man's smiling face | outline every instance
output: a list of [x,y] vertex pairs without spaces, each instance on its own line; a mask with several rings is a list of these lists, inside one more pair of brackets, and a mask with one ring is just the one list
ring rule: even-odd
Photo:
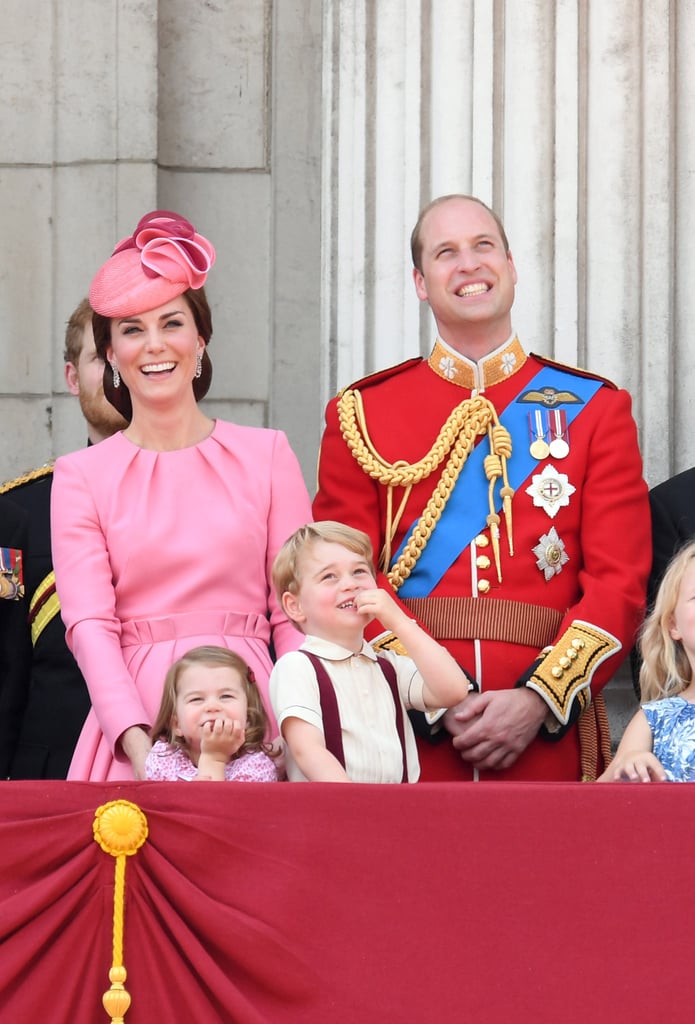
[[491,351],[505,341],[511,333],[511,313],[517,277],[511,253],[507,252],[495,219],[483,205],[472,200],[455,197],[433,207],[423,221],[420,233],[422,244],[421,269],[414,269],[414,281],[418,298],[429,303],[443,340],[471,358],[480,358],[480,352],[466,352],[466,337],[489,338],[487,350]]

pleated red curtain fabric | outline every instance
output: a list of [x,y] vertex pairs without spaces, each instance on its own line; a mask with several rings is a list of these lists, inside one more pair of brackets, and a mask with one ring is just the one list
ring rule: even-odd
[[378,786],[17,782],[0,784],[0,1012],[10,1024],[96,1024],[110,1020],[101,1003],[112,961],[114,860],[92,840],[95,809],[111,800],[132,800],[147,816],[150,837],[126,863],[124,963],[132,1002],[125,1024],[196,1021],[204,1024],[419,1024],[430,1021],[463,1022],[654,1022],[695,1004],[695,980],[688,941],[695,908],[687,864],[695,836],[695,786],[521,784]]

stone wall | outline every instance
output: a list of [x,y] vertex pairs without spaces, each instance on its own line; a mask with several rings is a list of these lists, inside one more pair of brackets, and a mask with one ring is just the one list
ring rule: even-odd
[[[145,211],[160,206],[183,212],[216,244],[219,258],[208,285],[216,325],[211,351],[216,373],[206,406],[212,414],[287,430],[312,490],[323,406],[332,393],[363,373],[429,349],[434,325],[413,296],[407,237],[421,204],[444,191],[475,192],[504,216],[520,277],[514,324],[529,348],[607,375],[631,391],[650,485],[695,462],[692,400],[695,376],[688,328],[695,318],[690,225],[695,207],[695,129],[688,113],[695,75],[689,56],[695,43],[695,6],[666,0],[556,0],[201,0],[3,0],[0,9],[0,220],[4,255],[0,261],[0,480],[9,478],[85,442],[79,408],[64,386],[62,352],[65,320],[86,291],[93,272]],[[632,709],[629,684],[621,675],[621,707]]]
[[319,397],[311,371],[320,357],[320,257],[321,7],[319,0],[226,0],[222,5],[193,0],[79,0],[47,5],[38,0],[3,0],[0,72],[0,217],[5,254],[0,263],[0,430],[4,439],[0,463],[0,480],[85,443],[79,407],[64,386],[62,352],[65,321],[87,290],[93,273],[145,211],[162,206],[182,212],[216,244],[218,259],[207,286],[215,320],[211,355],[216,371],[207,404],[210,413],[254,425],[282,426],[300,456],[308,479],[313,479],[320,424]]

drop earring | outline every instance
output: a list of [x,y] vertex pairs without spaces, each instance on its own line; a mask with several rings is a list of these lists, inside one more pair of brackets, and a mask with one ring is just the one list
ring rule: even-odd
[[113,385],[116,389],[120,387],[120,375],[115,361],[110,363],[112,371],[113,379]]
[[202,350],[198,350],[196,359],[196,363],[195,378],[200,378],[202,375],[202,358],[203,360]]

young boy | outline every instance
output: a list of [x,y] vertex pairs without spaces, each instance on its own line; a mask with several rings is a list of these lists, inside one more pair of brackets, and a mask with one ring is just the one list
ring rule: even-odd
[[[375,581],[371,543],[365,533],[339,523],[327,521],[306,525],[294,533],[280,549],[272,568],[272,581],[286,615],[306,637],[299,650],[285,654],[277,662],[270,676],[270,698],[285,743],[289,781],[357,782],[388,783],[419,780],[419,765],[413,731],[406,712],[409,707],[426,710],[457,705],[468,694],[468,678],[448,652],[421,629]],[[363,637],[364,626],[374,617],[397,635],[410,654],[409,658],[387,651],[378,657]]]

